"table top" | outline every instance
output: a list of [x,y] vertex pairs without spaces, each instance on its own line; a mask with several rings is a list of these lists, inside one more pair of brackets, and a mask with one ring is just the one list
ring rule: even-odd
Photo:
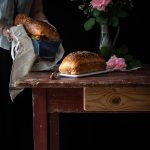
[[137,70],[129,71],[131,72],[126,72],[116,71],[102,74],[85,77],[78,78],[58,77],[55,79],[51,79],[50,77],[52,72],[31,72],[26,76],[22,78],[17,80],[13,86],[13,87],[22,88],[75,88],[94,87],[117,87],[128,86],[132,87],[143,86],[150,87],[150,64],[146,64],[148,65],[143,65],[143,67]]

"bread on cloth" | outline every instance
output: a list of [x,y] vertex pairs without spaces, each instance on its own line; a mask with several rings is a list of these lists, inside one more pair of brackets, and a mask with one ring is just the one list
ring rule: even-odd
[[57,30],[57,29],[50,25],[45,22],[37,20],[34,19],[27,16],[23,14],[18,14],[15,18],[14,25],[17,25],[22,24],[26,30],[28,34],[31,34],[29,35],[33,36],[38,39],[39,38],[44,38],[51,41],[55,41],[60,39],[60,36]]
[[106,68],[106,63],[102,57],[95,53],[87,51],[75,51],[77,52],[73,52],[67,55],[63,60],[59,67],[59,72],[65,74],[78,75],[80,74],[93,72],[105,70]]

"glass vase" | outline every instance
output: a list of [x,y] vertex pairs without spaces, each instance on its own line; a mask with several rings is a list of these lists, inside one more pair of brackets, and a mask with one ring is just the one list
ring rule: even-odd
[[108,25],[109,24],[105,23],[101,25],[100,36],[100,40],[99,45],[100,55],[104,57],[106,59],[108,59],[112,54],[112,50],[113,48],[112,43],[110,39],[108,27]]

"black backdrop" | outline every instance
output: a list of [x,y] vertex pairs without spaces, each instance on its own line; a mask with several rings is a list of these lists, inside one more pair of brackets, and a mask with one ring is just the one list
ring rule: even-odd
[[[89,150],[100,149],[106,149],[110,148],[121,149],[124,147],[127,149],[131,148],[139,147],[142,149],[147,149],[150,147],[149,143],[150,127],[150,113],[137,114],[101,114],[61,114],[60,121],[60,132],[61,150],[70,150],[85,149]],[[95,28],[89,32],[84,31],[83,24],[86,19],[84,15],[77,9],[77,5],[73,5],[69,0],[44,0],[44,10],[46,15],[48,19],[59,31],[63,40],[63,45],[66,51],[65,55],[72,51],[79,50],[85,50],[96,51],[99,35],[99,31]],[[144,1],[142,5],[139,1],[134,0],[135,4],[134,10],[132,15],[122,23],[121,30],[118,43],[125,43],[128,45],[130,52],[144,63],[149,63],[150,61],[148,53],[149,49],[150,40],[149,35],[149,29],[148,2]],[[0,140],[0,149],[7,150],[6,146],[13,147],[10,149],[21,150],[33,150],[32,131],[33,133],[32,124],[32,104],[30,101],[20,100],[15,102],[14,111],[15,117],[10,119],[6,120],[7,124],[1,127],[1,122],[0,127],[3,131],[13,122],[15,122],[14,127],[12,126],[8,132],[7,130],[7,135],[13,134],[16,137],[10,136],[8,140],[3,137],[1,138],[6,140],[6,145],[5,143],[3,148]],[[119,143],[123,147],[120,148]],[[0,132],[0,137],[2,134]]]
[[[143,150],[145,146],[150,147],[148,143],[150,141],[145,137],[150,135],[149,125],[150,117],[150,113],[145,113],[141,114],[97,114],[93,115],[89,114],[61,114],[60,121],[60,132],[61,150],[68,150],[85,149],[89,150],[98,149],[106,149],[110,148],[121,149],[119,145],[120,143],[126,149],[138,147],[142,147]],[[93,30],[88,32],[84,31],[83,24],[86,19],[86,17],[77,9],[78,5],[74,5],[70,0],[44,0],[45,13],[49,21],[57,28],[60,33],[63,40],[63,45],[66,51],[65,55],[73,51],[78,50],[85,50],[96,51],[99,37],[99,32],[98,28],[94,28]],[[129,18],[121,22],[121,29],[118,41],[118,43],[124,43],[128,46],[130,53],[138,59],[143,63],[150,63],[149,54],[149,45],[150,41],[149,34],[149,29],[148,2],[145,1],[142,5],[139,1],[134,0],[134,4],[135,6],[133,12]]]
[[[78,5],[74,3],[71,2],[71,0],[44,0],[45,13],[49,21],[57,27],[60,33],[63,40],[63,44],[65,49],[66,49],[66,54],[72,51],[85,49],[84,50],[96,51],[99,37],[99,32],[98,28],[94,28],[93,30],[88,32],[84,31],[83,24],[86,19],[86,16],[79,10],[78,9]],[[129,18],[121,22],[121,29],[119,37],[117,41],[119,44],[124,43],[129,46],[128,47],[131,54],[136,57],[144,63],[149,63],[149,54],[148,56],[150,39],[149,36],[149,29],[150,31],[149,24],[150,26],[149,20],[148,9],[149,11],[148,5],[149,7],[148,2],[144,1],[142,5],[141,5],[140,1],[133,0],[134,4],[134,8],[132,13]]]
[[[119,144],[123,145],[123,147],[127,149],[129,148],[142,147],[143,150],[145,146],[149,147],[147,138],[144,138],[146,134],[149,138],[150,132],[149,128],[150,114],[146,113],[142,114],[97,114],[93,115],[89,114],[61,114],[60,123],[60,132],[61,150],[71,150],[82,149],[86,150],[101,149],[99,148],[106,149],[111,148],[120,149]],[[96,51],[99,37],[99,31],[97,27],[92,30],[88,32],[84,31],[83,24],[86,19],[84,15],[77,9],[78,5],[73,4],[70,0],[44,0],[44,7],[45,13],[49,21],[57,28],[60,33],[63,40],[63,45],[66,51],[65,55],[72,51],[79,50],[85,50]],[[118,43],[124,43],[128,46],[130,53],[138,59],[143,63],[149,63],[150,61],[148,53],[150,40],[149,35],[149,27],[148,4],[146,1],[142,4],[138,1],[134,1],[134,7],[133,12],[129,18],[121,22],[121,29],[118,41]]]

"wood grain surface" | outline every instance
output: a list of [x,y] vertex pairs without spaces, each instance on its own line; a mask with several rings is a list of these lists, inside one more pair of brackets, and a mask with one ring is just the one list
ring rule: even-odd
[[52,73],[53,72],[31,72],[26,76],[21,79],[18,79],[13,86],[13,87],[22,88],[26,87],[31,88],[75,88],[94,87],[135,87],[139,86],[150,87],[150,65],[144,65],[141,69],[128,72],[121,72],[119,71],[106,73],[104,74],[96,75],[87,77],[79,78],[73,78],[59,77],[55,79],[51,79],[50,77]]
[[84,91],[84,110],[87,111],[150,111],[150,88],[148,87],[134,87],[110,88],[104,88],[100,87],[98,88],[85,88]]

